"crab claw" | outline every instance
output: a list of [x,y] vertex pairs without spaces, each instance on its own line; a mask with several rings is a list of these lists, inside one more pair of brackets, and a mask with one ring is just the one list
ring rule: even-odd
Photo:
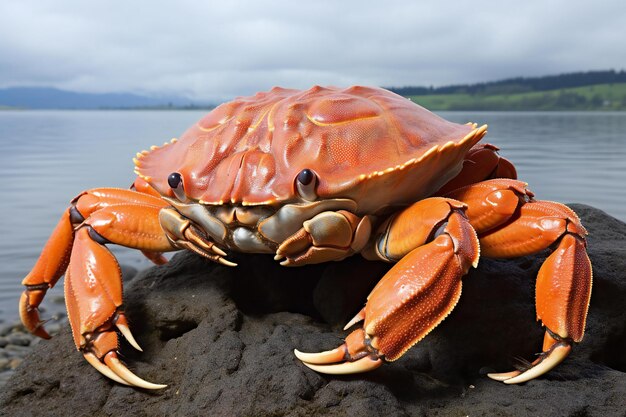
[[130,331],[127,320],[122,308],[122,283],[120,269],[114,256],[105,246],[93,240],[94,233],[87,228],[82,228],[77,231],[72,252],[72,260],[65,274],[65,289],[67,310],[75,345],[89,363],[97,370],[109,378],[120,383],[147,389],[160,389],[166,386],[145,381],[134,374],[121,363],[118,358],[119,339],[116,330],[120,331],[133,347],[142,350]]
[[[338,374],[364,372],[377,368],[385,361],[393,361],[399,358],[412,346],[423,338],[449,314],[456,304],[461,292],[461,278],[478,259],[478,239],[467,219],[463,215],[457,202],[437,198],[430,203],[422,203],[426,208],[434,206],[440,209],[444,221],[442,225],[430,228],[441,233],[431,241],[407,252],[387,273],[369,295],[365,307],[348,324],[346,328],[363,321],[363,325],[348,335],[344,344],[333,350],[315,354],[295,352],[297,357],[308,367],[322,373]],[[435,219],[434,224],[442,223]]]
[[167,385],[159,384],[155,384],[144,380],[133,373],[117,358],[117,354],[111,350],[104,358],[104,363],[92,353],[88,352],[83,355],[87,362],[93,366],[97,370],[105,376],[116,382],[124,385],[133,386],[146,389],[161,389],[167,387]]
[[19,305],[19,312],[21,320],[25,327],[33,334],[44,339],[50,339],[51,337],[43,326],[45,322],[40,319],[38,306],[43,299],[48,287],[46,284],[44,289],[27,288],[22,294]]
[[[88,342],[79,349],[83,352],[84,359],[97,370],[105,376],[119,383],[126,385],[134,386],[146,389],[159,389],[164,388],[168,385],[156,384],[144,380],[133,373],[118,359],[117,347],[118,343],[118,338],[113,328],[95,332],[87,335]],[[115,326],[119,329],[127,327],[123,315],[120,315]],[[139,348],[129,331],[124,333],[125,337],[134,341],[130,343],[135,347]]]
[[217,255],[221,256],[225,256],[228,254],[218,247],[212,242],[207,239],[201,231],[191,224],[184,232],[184,236],[191,242],[195,244],[209,253],[212,252]]
[[522,371],[518,370],[505,373],[492,373],[486,374],[489,378],[509,384],[516,384],[526,382],[544,374],[550,371],[564,360],[570,354],[572,347],[570,342],[563,340],[554,340],[547,332],[545,340],[548,344],[552,343],[547,350],[540,354],[538,359],[533,362],[526,370]]
[[[536,303],[537,317],[546,328],[542,350],[537,359],[523,370],[504,373],[487,374],[491,378],[509,384],[523,383],[546,373],[563,361],[570,354],[573,343],[582,341],[591,290],[592,276],[592,267],[587,254],[583,237],[586,232],[573,214],[566,224],[566,230],[577,230],[576,234],[567,234],[563,236],[557,248],[544,262],[538,273],[536,288]],[[556,204],[547,202],[536,202],[541,209],[564,210]]]
[[117,354],[112,351],[107,354],[104,358],[105,365],[110,369],[118,376],[124,380],[130,385],[131,385],[146,389],[161,389],[167,387],[167,385],[161,384],[155,384],[144,380],[133,373],[117,358]]
[[281,266],[298,266],[342,259],[361,250],[369,238],[371,230],[371,222],[367,216],[362,218],[343,209],[336,212],[330,211],[319,213],[311,219],[303,222],[303,227],[280,244],[276,251],[275,261],[280,261]]
[[366,335],[364,329],[357,329],[347,337],[344,344],[337,348],[328,351],[317,353],[307,353],[301,352],[296,349],[294,351],[295,356],[302,361],[304,365],[317,372],[328,374],[352,374],[365,372],[376,369],[383,364],[380,353],[372,346],[371,340]]
[[229,261],[224,258],[227,254],[213,243],[207,236],[188,219],[184,217],[174,209],[162,209],[159,213],[159,221],[170,241],[174,246],[190,250],[202,256],[220,264],[233,267],[238,265],[236,263]]
[[136,349],[143,352],[143,349],[139,345],[132,334],[129,327],[124,313],[120,312],[115,320],[115,324],[117,328],[131,345]]
[[100,361],[93,353],[85,353],[83,355],[87,362],[93,366],[97,370],[105,376],[115,381],[124,385],[132,385],[120,377],[107,366]]
[[307,353],[294,349],[294,353],[296,357],[306,364],[325,364],[338,362],[345,359],[346,355],[345,348],[343,347],[339,347],[332,350],[316,353]]
[[348,374],[353,374],[367,372],[375,369],[382,365],[383,361],[379,358],[374,358],[367,356],[352,362],[347,362],[335,364],[330,364],[318,365],[302,360],[299,355],[303,354],[294,349],[294,353],[301,359],[304,365],[313,370],[320,373],[335,375]]

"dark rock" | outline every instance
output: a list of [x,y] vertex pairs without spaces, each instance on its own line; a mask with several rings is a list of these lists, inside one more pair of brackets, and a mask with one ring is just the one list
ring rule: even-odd
[[[14,372],[15,371],[11,370],[6,371],[0,370],[0,386],[1,386],[5,385],[13,374]],[[2,411],[1,409],[0,412]]]
[[576,204],[575,209],[590,231],[588,246],[594,269],[594,285],[585,338],[562,365],[543,377],[518,386],[510,386],[487,379],[485,372],[512,370],[515,356],[530,360],[541,347],[542,329],[535,321],[534,300],[534,278],[541,264],[542,256],[510,260],[481,260],[480,267],[464,278],[463,297],[450,317],[401,359],[369,373],[352,376],[322,376],[304,367],[292,356],[294,347],[308,352],[336,347],[346,333],[339,329],[359,310],[373,285],[389,266],[354,257],[343,262],[292,269],[278,267],[271,257],[236,255],[240,267],[232,269],[215,265],[188,253],[178,255],[167,265],[139,273],[126,287],[125,302],[132,329],[145,352],[136,352],[125,342],[120,343],[124,359],[137,374],[153,382],[169,384],[167,389],[151,392],[119,386],[98,374],[75,349],[67,328],[51,341],[39,343],[11,377],[0,397],[0,409],[7,415],[77,415],[203,415],[226,416],[255,415],[335,415],[514,416],[537,415],[581,416],[625,416],[626,400],[626,225],[596,209]]

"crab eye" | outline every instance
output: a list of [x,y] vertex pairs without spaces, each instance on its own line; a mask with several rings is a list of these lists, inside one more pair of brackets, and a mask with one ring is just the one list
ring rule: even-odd
[[182,181],[182,177],[181,177],[180,173],[176,172],[170,174],[168,178],[168,182],[169,186],[173,189],[176,189]]
[[317,196],[315,190],[317,183],[317,176],[312,170],[308,169],[304,169],[296,176],[296,187],[301,197],[307,200],[312,201],[316,200]]
[[297,179],[301,184],[306,186],[306,185],[310,184],[313,179],[314,179],[315,175],[310,169],[304,169],[298,174]]
[[181,174],[177,172],[173,172],[168,177],[168,184],[172,189],[176,197],[181,201],[187,201],[187,198],[185,194],[183,186],[183,182]]

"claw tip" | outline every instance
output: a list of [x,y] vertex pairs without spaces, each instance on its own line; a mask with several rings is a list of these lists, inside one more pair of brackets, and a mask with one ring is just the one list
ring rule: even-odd
[[348,362],[326,365],[320,365],[304,362],[303,364],[314,371],[325,374],[333,374],[335,375],[360,373],[370,371],[377,368],[383,364],[383,361],[379,358],[373,359],[375,358],[365,357],[353,362]]
[[111,354],[115,352],[109,352],[104,358],[105,364],[118,376],[124,380],[129,384],[135,386],[146,389],[161,389],[167,387],[167,385],[161,384],[157,384],[146,381],[136,375],[127,368],[122,362],[117,359],[116,355]]
[[124,336],[129,343],[136,349],[139,351],[143,352],[143,350],[139,345],[136,340],[133,336],[128,326],[122,323],[117,323],[116,325],[117,327]]
[[506,381],[506,380],[511,378],[520,374],[520,372],[518,371],[511,371],[513,372],[505,373],[488,373],[487,376],[491,379],[502,382]]
[[304,359],[305,355],[297,349],[294,349],[293,352],[296,357],[297,358],[302,361],[304,361]]

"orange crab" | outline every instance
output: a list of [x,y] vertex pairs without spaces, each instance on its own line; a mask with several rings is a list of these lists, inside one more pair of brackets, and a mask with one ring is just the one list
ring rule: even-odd
[[592,268],[586,251],[585,230],[574,212],[562,204],[536,200],[523,182],[517,181],[514,165],[498,155],[496,146],[477,144],[488,128],[450,123],[405,98],[379,88],[355,87],[344,89],[314,87],[305,91],[278,88],[220,105],[182,135],[180,139],[138,154],[135,163],[138,176],[131,190],[100,188],[83,192],[70,203],[34,267],[22,283],[27,287],[20,300],[21,319],[30,332],[48,339],[37,310],[47,290],[65,273],[65,296],[74,342],[88,362],[104,375],[120,383],[150,389],[166,387],[137,378],[118,358],[118,331],[138,350],[124,314],[120,268],[105,245],[111,243],[139,249],[157,265],[166,261],[161,252],[188,249],[223,265],[236,266],[225,258],[228,250],[253,253],[271,253],[285,267],[340,260],[357,253],[368,259],[395,263],[369,295],[364,307],[345,328],[361,323],[337,349],[319,353],[294,353],[307,366],[321,373],[342,374],[367,371],[398,358],[438,325],[452,311],[461,294],[462,277],[479,262],[479,257],[510,258],[553,249],[538,273],[536,288],[537,317],[546,328],[542,354],[525,370],[488,375],[511,385],[530,380],[554,368],[583,337],[592,281]]

